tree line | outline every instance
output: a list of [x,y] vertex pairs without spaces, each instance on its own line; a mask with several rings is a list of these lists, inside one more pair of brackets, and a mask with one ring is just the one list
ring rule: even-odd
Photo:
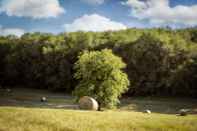
[[56,35],[48,33],[41,33],[37,32],[33,33],[27,33],[19,38],[15,36],[0,36],[0,85],[13,87],[20,86],[26,87],[47,89],[57,91],[63,91],[70,93],[74,91],[79,81],[79,80],[74,77],[75,71],[74,66],[81,52],[85,51],[100,51],[104,49],[111,49],[114,54],[122,58],[126,66],[123,70],[128,76],[130,83],[129,88],[125,95],[148,95],[191,96],[197,97],[197,28],[178,29],[174,30],[167,28],[139,29],[134,28],[130,29],[112,32],[113,31],[101,32],[83,32],[63,33]]

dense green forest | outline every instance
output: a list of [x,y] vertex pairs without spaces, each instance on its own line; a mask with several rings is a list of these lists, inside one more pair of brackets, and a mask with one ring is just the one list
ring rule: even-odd
[[12,87],[21,86],[29,88],[37,88],[48,89],[58,91],[63,91],[70,93],[74,90],[78,82],[73,76],[75,72],[74,65],[81,51],[87,50],[91,51],[96,50],[98,51],[107,48],[112,50],[114,54],[122,58],[122,59],[127,66],[124,70],[128,75],[130,82],[130,86],[126,94],[130,96],[135,95],[152,95],[185,96],[190,96],[197,97],[197,28],[178,29],[174,30],[167,28],[142,29],[130,29],[112,32],[111,31],[105,32],[82,32],[64,33],[56,35],[45,33],[27,33],[19,38],[12,36],[0,36],[0,85],[5,86],[10,86]]

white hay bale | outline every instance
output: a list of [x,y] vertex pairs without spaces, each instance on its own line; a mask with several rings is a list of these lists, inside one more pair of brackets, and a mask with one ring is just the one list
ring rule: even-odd
[[46,97],[42,97],[41,100],[41,102],[47,102],[47,98]]
[[181,109],[179,112],[180,116],[186,116],[188,114],[188,110],[186,109]]
[[98,110],[99,104],[98,106],[98,102],[94,99],[88,96],[83,96],[85,97],[80,98],[79,103],[79,107],[80,109],[89,110],[96,110],[94,111]]

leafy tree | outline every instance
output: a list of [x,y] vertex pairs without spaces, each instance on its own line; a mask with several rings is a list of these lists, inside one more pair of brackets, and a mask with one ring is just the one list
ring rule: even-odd
[[154,37],[148,34],[143,34],[137,41],[132,44],[129,48],[125,49],[127,53],[130,53],[126,55],[125,55],[127,60],[128,66],[128,71],[130,78],[133,83],[131,84],[135,87],[130,89],[130,92],[134,92],[135,94],[139,94],[143,95],[148,94],[150,95],[158,93],[161,87],[165,85],[166,83],[166,79],[169,75],[168,68],[168,50],[164,47],[162,42]]
[[178,69],[176,73],[175,77],[173,77],[174,81],[173,86],[174,87],[173,90],[174,94],[182,95],[186,96],[190,96],[197,97],[197,54],[194,54],[190,59],[186,59],[188,60],[180,67]]
[[191,37],[191,41],[197,43],[197,29],[195,28],[196,29],[191,29],[190,33]]
[[132,83],[132,87],[129,91],[129,94],[146,95],[153,95],[162,94],[167,93],[165,94],[170,94],[171,86],[173,82],[175,82],[173,79],[174,75],[176,75],[177,68],[183,64],[186,58],[184,49],[174,41],[173,40],[173,44],[168,45],[164,42],[152,35],[148,34],[144,34],[136,41],[121,47],[117,52],[121,56],[123,57],[124,61],[126,61],[127,65],[126,73],[127,72]]
[[120,70],[126,66],[121,59],[113,54],[111,50],[105,49],[101,51],[86,51],[79,55],[78,60],[75,64],[74,69],[76,70],[75,77],[79,82],[78,86],[77,87],[74,92],[75,95],[79,98],[82,96],[90,96],[94,98],[99,102],[100,106],[111,108],[115,106],[119,101],[118,102],[118,97],[127,90],[127,86],[129,85],[129,82],[127,78],[127,75]]

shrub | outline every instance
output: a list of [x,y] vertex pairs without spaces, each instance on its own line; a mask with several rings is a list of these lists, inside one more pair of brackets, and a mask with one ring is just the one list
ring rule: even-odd
[[115,106],[118,102],[118,98],[121,94],[127,90],[127,86],[129,85],[129,82],[126,74],[121,71],[126,66],[121,59],[113,54],[111,50],[105,49],[101,51],[86,51],[79,55],[78,60],[75,64],[74,69],[76,70],[75,77],[75,78],[80,81],[74,92],[74,96],[75,95],[79,98],[83,96],[90,96],[96,99],[100,105],[101,106],[111,108]]

